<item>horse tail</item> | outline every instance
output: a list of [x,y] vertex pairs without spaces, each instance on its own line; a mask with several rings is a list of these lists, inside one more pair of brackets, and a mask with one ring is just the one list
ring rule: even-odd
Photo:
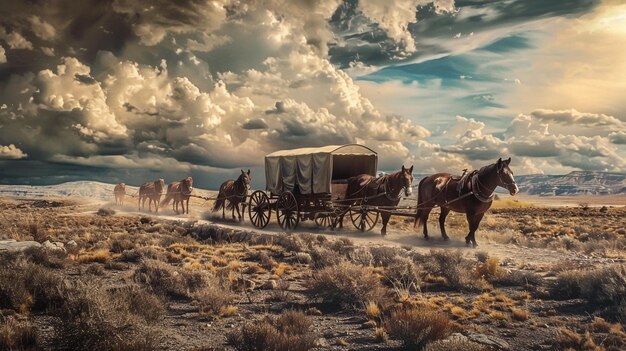
[[221,210],[225,205],[225,199],[223,195],[223,192],[220,190],[212,210],[214,212]]
[[174,198],[175,194],[169,191],[168,191],[165,197],[161,202],[160,206],[164,206],[166,205]]
[[422,197],[423,191],[422,193],[423,188],[422,186],[425,181],[428,177],[423,177],[425,178],[421,179],[418,185],[417,207],[415,217],[414,223],[414,227],[417,227],[422,225],[421,216],[422,218],[423,209],[419,208],[423,206],[422,201],[423,203],[423,195]]

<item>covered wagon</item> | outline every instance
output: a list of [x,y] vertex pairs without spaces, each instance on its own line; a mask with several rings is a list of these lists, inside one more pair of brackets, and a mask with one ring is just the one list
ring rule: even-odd
[[248,209],[250,220],[257,228],[264,228],[270,221],[272,212],[276,213],[277,222],[284,230],[293,230],[302,220],[313,220],[320,226],[334,226],[339,211],[350,209],[337,206],[346,197],[347,179],[360,174],[376,175],[378,156],[376,152],[366,146],[355,144],[346,145],[332,145],[316,148],[305,148],[277,151],[265,156],[265,165],[266,187],[265,191],[256,191],[250,195]]

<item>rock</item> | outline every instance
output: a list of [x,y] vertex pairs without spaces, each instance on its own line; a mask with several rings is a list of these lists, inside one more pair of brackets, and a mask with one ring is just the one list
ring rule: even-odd
[[40,248],[42,245],[35,241],[17,241],[13,239],[6,240],[0,240],[0,252],[7,251],[11,252],[22,251],[32,247]]
[[261,286],[261,289],[268,290],[272,290],[277,288],[277,284],[276,280],[272,279],[271,279],[267,281]]
[[509,350],[510,346],[507,342],[497,337],[478,333],[471,332],[467,334],[467,338],[471,341],[492,347],[498,350]]
[[48,240],[46,240],[42,245],[45,250],[51,251],[66,252],[66,250],[63,243],[59,242],[51,242]]
[[76,247],[79,245],[75,242],[77,241],[71,240],[69,241],[65,244],[69,247]]
[[315,345],[318,347],[325,348],[331,346],[326,338],[319,338],[315,340]]

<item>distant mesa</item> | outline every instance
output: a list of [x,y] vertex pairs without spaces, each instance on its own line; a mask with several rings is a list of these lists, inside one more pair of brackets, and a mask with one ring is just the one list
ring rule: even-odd
[[550,196],[594,195],[611,195],[626,194],[626,174],[620,173],[601,172],[591,171],[574,171],[565,175],[532,175],[516,176],[516,180],[521,192],[531,195]]

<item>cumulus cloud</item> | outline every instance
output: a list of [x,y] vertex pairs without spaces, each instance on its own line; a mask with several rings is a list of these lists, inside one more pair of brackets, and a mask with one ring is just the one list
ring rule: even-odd
[[417,8],[426,4],[433,3],[438,13],[454,11],[454,0],[448,0],[441,1],[435,0],[404,0],[391,2],[372,0],[360,0],[359,5],[364,14],[386,31],[387,35],[399,44],[408,52],[412,52],[416,50],[415,39],[408,29],[409,25],[417,21],[416,16]]
[[37,16],[30,16],[28,20],[31,26],[30,28],[35,35],[40,38],[44,40],[53,40],[56,36],[56,32],[55,28],[44,20]]
[[24,49],[33,50],[33,44],[29,41],[20,33],[16,31],[12,31],[8,32],[4,27],[0,26],[0,39],[5,41],[9,48],[14,49]]
[[28,155],[20,149],[18,148],[13,144],[9,144],[8,146],[4,146],[0,145],[0,159],[19,159],[26,158]]
[[537,110],[527,114],[521,114],[514,118],[500,138],[484,132],[485,124],[463,116],[457,116],[457,125],[452,130],[465,130],[452,145],[443,148],[447,151],[463,155],[470,160],[482,160],[495,159],[509,155],[519,157],[522,169],[527,172],[538,172],[542,169],[553,171],[563,171],[569,169],[625,171],[626,167],[626,158],[617,146],[623,133],[613,132],[600,128],[592,130],[594,135],[587,136],[576,133],[581,125],[621,125],[620,121],[611,116],[589,113],[582,113],[575,110],[552,111],[548,110]]
[[613,132],[609,134],[609,140],[615,144],[619,144],[626,145],[626,132],[622,131],[616,131],[618,132]]

